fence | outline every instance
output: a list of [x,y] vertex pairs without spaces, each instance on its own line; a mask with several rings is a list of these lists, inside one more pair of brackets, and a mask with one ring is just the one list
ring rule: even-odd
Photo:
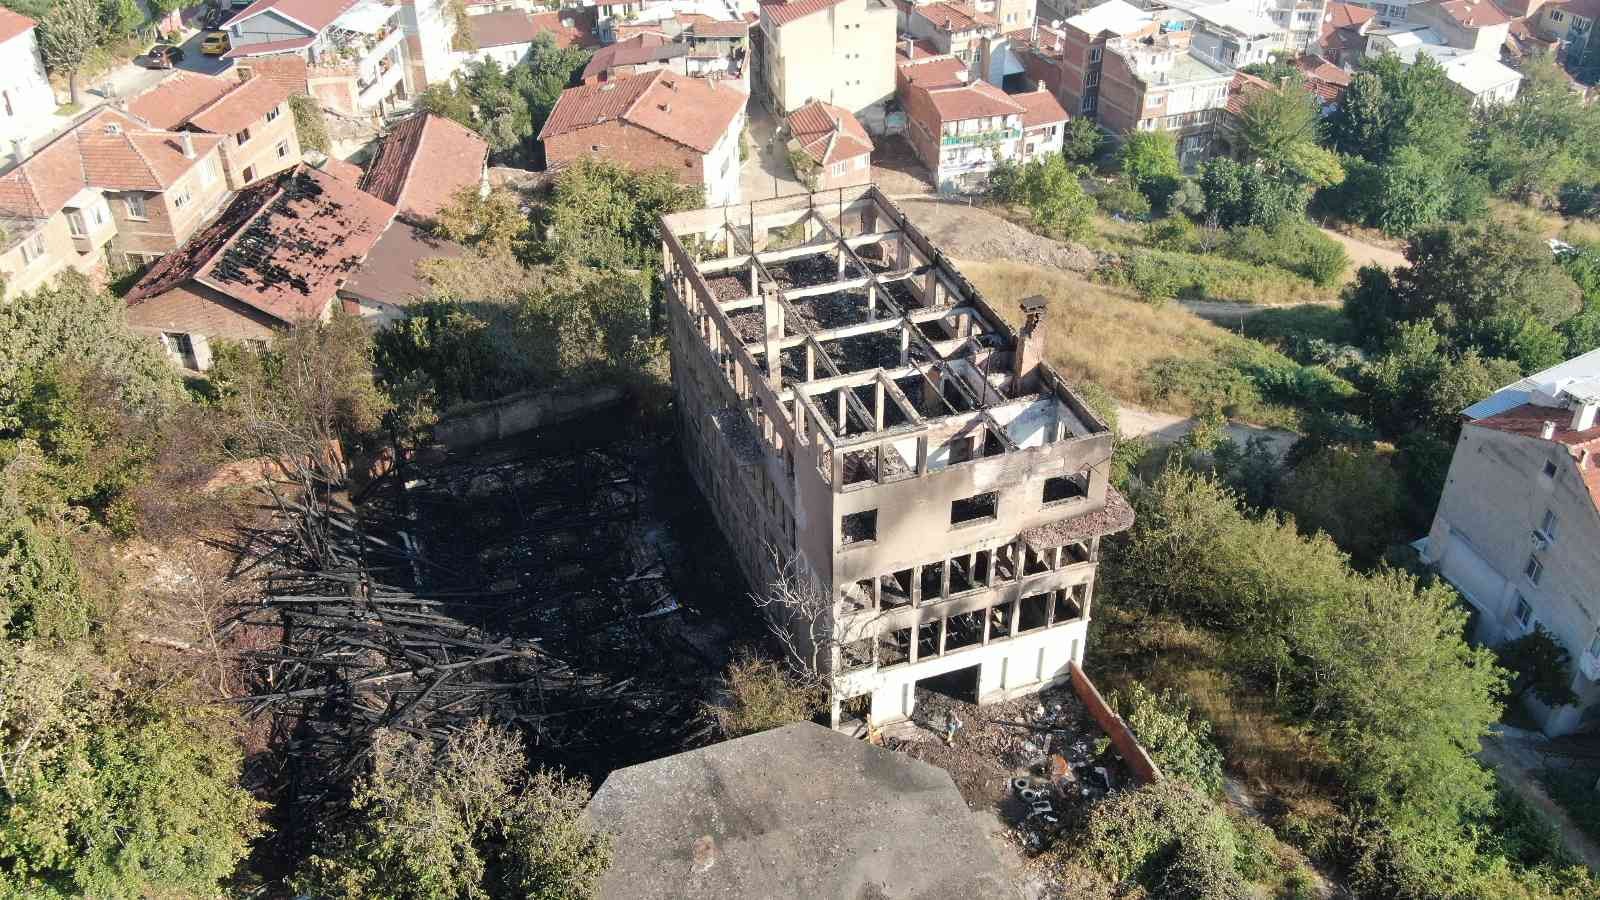
[[1091,716],[1107,735],[1133,773],[1136,780],[1141,786],[1163,779],[1161,772],[1146,750],[1140,745],[1125,721],[1111,709],[1079,664],[1073,663],[1071,667],[1071,678],[1074,691],[1084,703]]

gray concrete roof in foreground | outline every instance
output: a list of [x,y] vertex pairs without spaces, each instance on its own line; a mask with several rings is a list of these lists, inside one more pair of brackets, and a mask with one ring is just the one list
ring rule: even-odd
[[1010,900],[1015,897],[993,848],[944,770],[809,723],[799,723],[616,771],[602,785],[588,808],[593,824],[615,835],[615,859],[602,884],[601,900],[664,898],[791,898],[811,900]]

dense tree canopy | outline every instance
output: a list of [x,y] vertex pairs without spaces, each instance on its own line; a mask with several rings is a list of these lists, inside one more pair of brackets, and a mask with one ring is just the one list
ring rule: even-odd
[[563,90],[572,85],[588,61],[590,53],[582,48],[558,46],[550,34],[536,35],[526,60],[506,69],[494,60],[467,62],[460,79],[426,88],[419,96],[418,105],[425,110],[452,119],[478,132],[489,144],[495,157],[511,164],[535,166],[542,162],[542,153],[536,137]]

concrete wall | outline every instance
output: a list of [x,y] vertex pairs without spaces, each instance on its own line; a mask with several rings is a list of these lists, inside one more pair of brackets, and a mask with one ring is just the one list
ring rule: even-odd
[[1124,720],[1112,710],[1079,664],[1075,662],[1071,668],[1071,677],[1074,690],[1085,705],[1091,716],[1107,735],[1133,773],[1135,779],[1141,786],[1161,780],[1163,776],[1158,767]]
[[[284,100],[275,109],[248,126],[249,138],[243,145],[238,143],[238,132],[226,136],[221,148],[228,186],[235,190],[298,164],[302,154],[288,101]],[[250,178],[245,177],[245,169],[251,169]]]
[[[161,255],[176,249],[208,220],[228,194],[229,188],[224,174],[220,147],[199,160],[188,173],[162,193],[139,192],[144,198],[145,218],[134,218],[126,199],[127,192],[109,193],[108,200],[118,233],[112,245],[114,251],[154,255]],[[180,207],[176,200],[186,192],[189,198]]]
[[[1519,594],[1532,609],[1534,617],[1570,652],[1575,667],[1596,636],[1600,620],[1600,602],[1595,601],[1595,586],[1600,584],[1600,515],[1574,458],[1563,445],[1468,424],[1459,439],[1429,538],[1428,558],[1481,614],[1476,637],[1490,645],[1519,637],[1528,630],[1515,619]],[[1576,671],[1571,687],[1581,696],[1579,705],[1558,710],[1534,709],[1544,730],[1553,735],[1591,727],[1600,711],[1600,686]],[[1547,510],[1557,514],[1557,537],[1546,550],[1537,548],[1531,533],[1540,528]],[[1530,556],[1538,556],[1544,569],[1537,585],[1523,573]],[[1552,408],[1551,419],[1565,426],[1569,412]],[[1557,466],[1553,478],[1543,474],[1547,461]]]
[[33,28],[0,44],[0,151],[10,152],[13,140],[31,141],[47,134],[54,126],[56,99],[45,72]]
[[515,395],[455,410],[443,416],[434,429],[435,438],[453,451],[500,439],[571,419],[582,414],[621,402],[624,395],[620,388],[608,384]]
[[[80,254],[74,245],[65,213],[58,213],[44,223],[36,239],[31,235],[0,253],[0,273],[4,278],[4,297],[8,298],[52,283],[58,274],[72,267],[87,274],[104,264],[104,252]],[[43,247],[43,252],[30,260],[25,252],[24,244]]]
[[823,10],[794,20],[779,28],[763,10],[761,26],[767,38],[765,81],[780,114],[787,115],[810,100],[819,99],[856,113],[893,96],[895,83],[896,12],[893,6],[866,0],[847,0]]

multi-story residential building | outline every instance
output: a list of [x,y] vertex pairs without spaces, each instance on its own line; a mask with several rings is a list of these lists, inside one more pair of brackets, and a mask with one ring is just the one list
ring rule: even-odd
[[390,110],[419,91],[408,46],[402,7],[373,0],[258,0],[225,23],[231,44],[227,57],[240,60],[289,52],[302,57],[308,62],[308,81],[312,94],[323,106],[348,115]]
[[990,15],[980,12],[970,4],[936,0],[934,2],[908,7],[906,14],[905,31],[914,39],[924,42],[939,54],[949,54],[974,70],[983,73],[989,70],[989,42],[999,34],[999,23]]
[[230,189],[237,190],[260,178],[267,177],[301,162],[301,149],[288,100],[291,90],[281,81],[263,77],[244,81],[179,71],[150,90],[129,100],[128,110],[156,127],[173,130],[183,129],[222,136],[222,160]]
[[210,342],[218,338],[236,341],[267,341],[275,331],[299,321],[324,319],[330,315],[341,287],[390,224],[395,208],[340,178],[302,165],[271,179],[261,180],[235,195],[225,211],[178,250],[163,257],[127,292],[127,320],[132,330],[157,338],[179,367],[200,372],[210,367]]
[[1332,64],[1352,70],[1365,55],[1367,34],[1378,26],[1374,9],[1350,3],[1333,1],[1327,5],[1318,39],[1319,54]]
[[1547,43],[1555,47],[1557,56],[1567,70],[1585,83],[1593,83],[1600,70],[1600,42],[1594,41],[1594,27],[1600,16],[1600,0],[1505,0],[1502,4],[1506,12],[1521,21],[1541,43]]
[[1320,36],[1329,0],[1275,0],[1262,11],[1274,24],[1284,32],[1284,49],[1292,55],[1314,49]]
[[0,151],[11,148],[15,142],[29,142],[48,133],[53,127],[57,105],[54,93],[46,75],[36,39],[34,21],[8,9],[0,8]]
[[221,158],[221,136],[158,130],[119,110],[101,107],[23,160],[15,160],[0,176],[0,212],[6,234],[0,262],[7,294],[37,288],[68,267],[87,273],[111,263],[121,265],[146,263],[176,248],[208,220],[229,194]]
[[814,100],[790,115],[786,121],[790,150],[806,157],[815,168],[815,183],[813,189],[820,190],[868,183],[872,178],[870,156],[874,148],[873,142],[858,120],[847,110]]
[[446,83],[459,68],[459,60],[456,55],[456,22],[450,8],[452,0],[398,0],[401,10],[401,26],[406,36],[407,60],[411,67],[411,90],[417,93],[431,85]]
[[1600,581],[1600,435],[1600,351],[1594,351],[1511,384],[1463,411],[1464,421],[1432,528],[1423,545],[1423,560],[1437,568],[1475,610],[1475,638],[1491,645],[1513,640],[1540,626],[1568,651],[1575,666],[1571,686],[1578,699],[1574,704],[1551,709],[1532,696],[1523,700],[1544,731],[1553,736],[1591,728],[1600,716],[1600,610],[1594,603]]
[[1026,162],[1038,154],[1060,151],[1067,114],[1046,90],[1009,96],[988,82],[974,81],[970,83],[929,87],[913,85],[901,99],[907,115],[907,136],[914,151],[933,176],[936,189],[942,192],[964,192],[982,189],[995,164],[1003,160]]
[[832,725],[880,725],[912,716],[920,690],[934,684],[982,703],[1025,695],[1062,681],[1082,658],[1101,537],[1132,525],[1133,510],[1108,483],[1113,432],[1045,360],[1044,297],[1022,300],[1023,325],[1014,329],[931,241],[873,185],[744,206],[679,213],[663,217],[664,273],[673,377],[685,455],[744,576],[757,592],[781,581],[803,600],[767,609],[830,680]]
[[564,90],[537,137],[543,144],[548,168],[558,168],[584,155],[604,158],[636,170],[663,168],[673,173],[681,183],[701,186],[709,204],[737,203],[740,195],[739,149],[748,94],[728,82],[682,76],[659,70]]
[[1214,124],[1226,106],[1233,77],[1232,70],[1190,50],[1190,31],[1169,31],[1154,38],[1138,41],[1119,38],[1106,44],[1097,115],[1101,125],[1119,134],[1136,130],[1173,132],[1177,138],[1180,159],[1186,170],[1191,170],[1207,157]]
[[[1274,55],[1283,55],[1288,39],[1287,31],[1266,15],[1258,0],[1161,0],[1151,4],[1154,15],[1168,30],[1189,27],[1188,21],[1192,16],[1194,33],[1191,43],[1191,52],[1203,56],[1225,67],[1238,68],[1253,64],[1270,62]],[[1172,18],[1175,12],[1181,19]]]
[[871,122],[883,119],[882,104],[895,94],[896,9],[886,0],[791,0],[760,5],[759,39],[752,37],[752,55],[762,100],[784,116],[815,98],[843,108]]
[[[1480,107],[1506,103],[1515,98],[1522,79],[1521,74],[1500,62],[1500,52],[1507,30],[1503,15],[1496,13],[1502,20],[1496,27],[1469,30],[1464,33],[1442,33],[1430,24],[1416,23],[1373,29],[1367,35],[1366,56],[1393,55],[1409,66],[1420,56],[1426,56],[1439,63],[1454,86],[1475,105]],[[1484,32],[1491,32],[1500,38],[1490,49],[1477,49]],[[1450,38],[1473,41],[1468,46],[1456,46],[1450,43]],[[1410,11],[1415,15],[1421,15],[1427,7],[1418,4]]]
[[1152,12],[1120,0],[1109,0],[1065,20],[1060,30],[1060,70],[1058,99],[1071,114],[1098,119],[1100,86],[1103,73],[1105,47],[1108,41],[1119,40],[1139,41],[1159,35],[1163,28]]

